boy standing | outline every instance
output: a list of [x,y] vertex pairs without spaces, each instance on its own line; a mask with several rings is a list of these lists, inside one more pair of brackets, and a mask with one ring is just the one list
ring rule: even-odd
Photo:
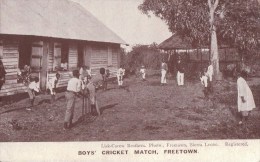
[[120,67],[117,72],[118,85],[120,88],[123,84],[123,77],[125,74],[125,69],[124,69],[121,67]]
[[146,74],[146,70],[144,66],[145,65],[142,65],[140,71],[141,77],[142,75],[142,80],[145,81],[146,77],[145,79]]
[[[40,91],[39,86],[39,78],[37,77],[33,78],[31,78],[31,82],[29,83],[27,91],[28,93],[31,105],[32,108],[34,106],[35,96],[35,92],[39,92]],[[31,108],[26,108],[26,110],[31,110]]]
[[237,83],[238,97],[237,101],[238,105],[238,112],[241,112],[242,117],[240,121],[239,120],[239,124],[241,124],[248,119],[249,113],[256,107],[253,96],[252,92],[250,88],[245,80],[242,76],[240,72],[238,72],[237,75]]
[[178,86],[184,85],[184,67],[183,63],[180,58],[180,56],[177,62],[177,82]]
[[168,69],[168,67],[165,61],[163,59],[161,67],[161,85],[165,85],[167,83],[166,80],[166,76]]
[[70,79],[68,83],[67,90],[65,94],[66,100],[67,98],[67,103],[65,116],[64,123],[64,129],[68,129],[71,128],[72,124],[72,121],[74,113],[74,109],[76,97],[80,91],[81,89],[81,81],[79,79],[79,72],[78,70],[74,70],[73,73],[73,78]]
[[91,108],[91,115],[96,116],[96,115],[100,115],[100,111],[97,103],[96,95],[96,91],[94,83],[93,84],[92,80],[90,76],[89,81],[86,87],[87,87],[89,93],[89,97]]
[[203,72],[201,77],[200,78],[202,85],[204,85],[204,90],[203,90],[205,98],[208,99],[209,98],[208,94],[209,96],[209,86],[208,82],[209,78],[208,79],[206,68]]
[[53,76],[53,78],[49,80],[48,85],[50,91],[52,103],[53,102],[55,101],[56,90],[58,82],[60,78],[60,74],[58,73],[57,72],[54,78]]

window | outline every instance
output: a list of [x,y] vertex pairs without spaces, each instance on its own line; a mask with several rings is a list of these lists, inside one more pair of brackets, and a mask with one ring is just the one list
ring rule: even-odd
[[67,70],[68,68],[68,60],[69,48],[69,44],[65,42],[61,43],[55,43],[54,46],[54,56],[53,69],[56,71],[63,70]]
[[67,43],[62,43],[61,46],[61,63],[68,63],[69,48],[69,44]]

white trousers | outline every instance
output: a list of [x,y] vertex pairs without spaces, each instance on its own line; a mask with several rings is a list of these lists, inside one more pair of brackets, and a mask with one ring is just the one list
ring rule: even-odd
[[207,75],[209,76],[209,81],[212,81],[213,75],[211,74]]
[[180,73],[178,70],[177,75],[177,84],[180,85],[184,85],[184,73]]
[[145,79],[146,74],[144,73],[142,73],[142,79]]
[[166,70],[161,70],[161,83],[163,84],[167,83],[166,80]]

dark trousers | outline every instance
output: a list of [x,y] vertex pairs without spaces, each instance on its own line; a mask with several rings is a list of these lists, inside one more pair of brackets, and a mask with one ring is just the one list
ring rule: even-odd
[[210,91],[210,87],[208,86],[209,87],[204,87],[204,90],[203,90],[205,98],[208,98],[209,96]]

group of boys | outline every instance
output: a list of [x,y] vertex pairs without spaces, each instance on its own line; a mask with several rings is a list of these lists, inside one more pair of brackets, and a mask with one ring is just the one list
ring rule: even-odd
[[[74,111],[75,101],[78,96],[83,96],[83,108],[82,113],[86,114],[88,110],[85,109],[86,105],[86,99],[90,104],[90,113],[93,115],[101,115],[97,104],[96,95],[96,89],[97,85],[92,81],[91,72],[88,67],[82,67],[79,72],[78,70],[73,70],[73,77],[68,81],[67,90],[65,94],[67,101],[66,111],[65,115],[64,124],[64,129],[68,129],[71,128]],[[242,118],[240,124],[247,119],[249,113],[248,112],[255,108],[255,105],[252,93],[249,87],[244,79],[239,75],[237,82],[238,88],[238,110],[242,112]],[[204,87],[203,91],[206,99],[210,98],[209,97],[209,93],[212,93],[213,67],[209,61],[208,67],[204,69],[200,77],[201,82]],[[39,92],[39,78],[35,76],[31,81],[28,86],[28,92],[30,99],[31,105],[33,106],[35,98],[35,92]],[[58,72],[48,83],[48,87],[50,91],[52,101],[55,101],[56,90],[58,82],[60,78],[60,74]],[[177,82],[178,86],[184,85],[184,66],[180,58],[177,62]],[[163,60],[161,67],[161,85],[166,85],[166,76],[168,69],[167,63]],[[123,79],[125,74],[125,70],[121,66],[117,71],[117,77],[118,85],[120,88],[123,84]],[[109,76],[109,71],[107,71],[101,67],[100,72],[103,82],[102,87],[103,85],[104,91],[107,87],[107,79]],[[146,80],[146,70],[144,66],[141,66],[140,72],[142,80]]]

